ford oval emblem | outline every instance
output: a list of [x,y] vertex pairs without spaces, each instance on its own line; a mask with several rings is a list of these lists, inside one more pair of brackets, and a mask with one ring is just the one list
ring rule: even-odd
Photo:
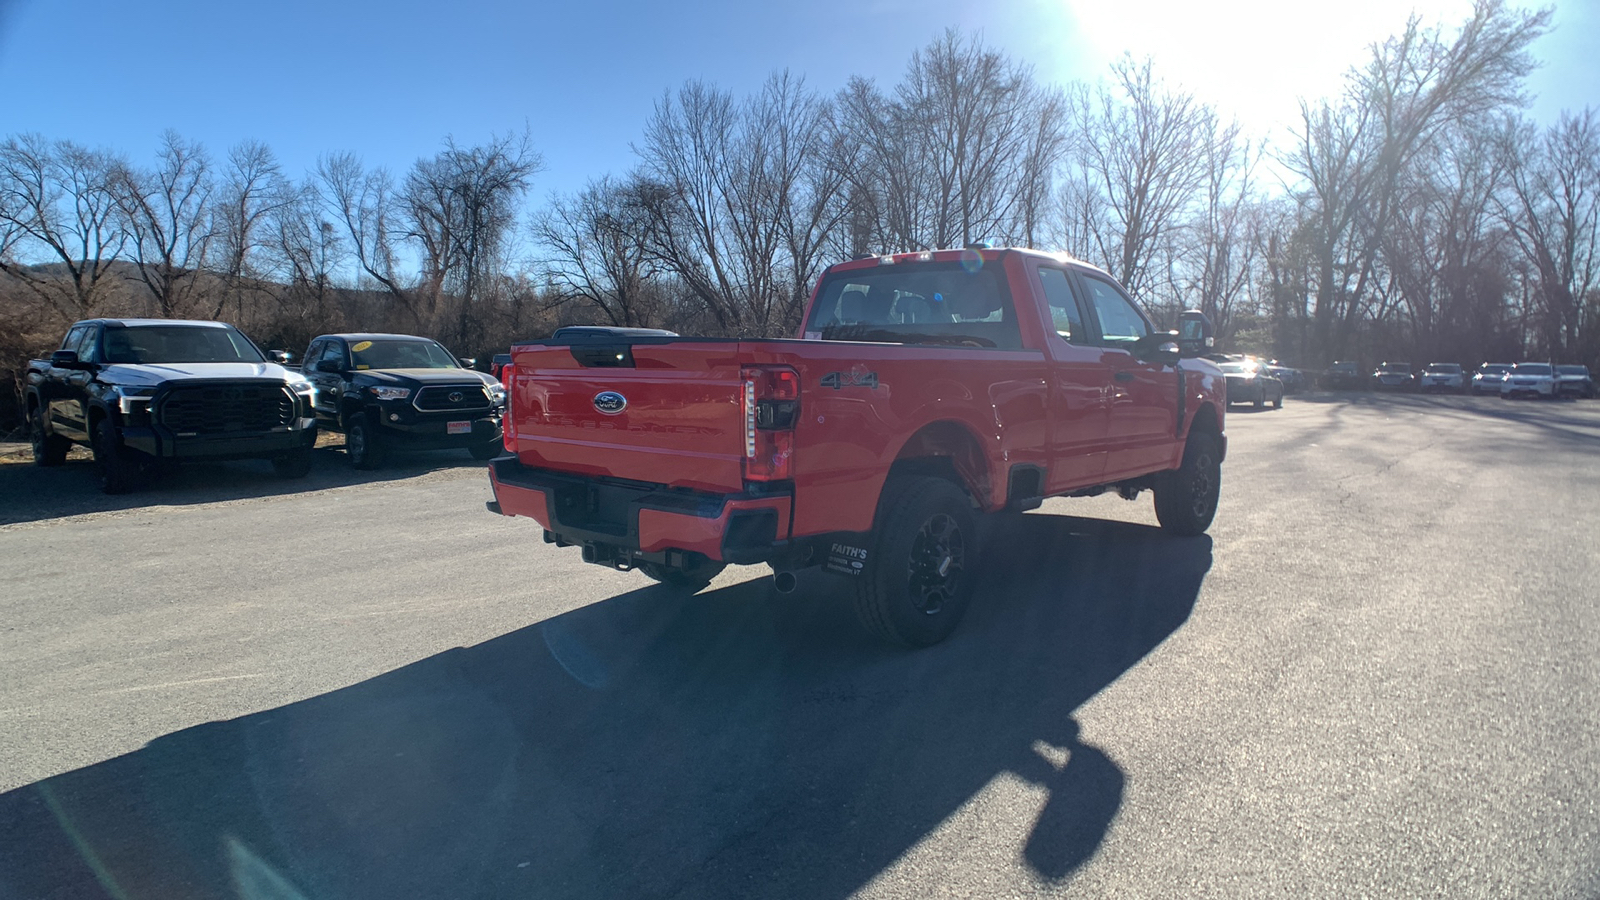
[[624,411],[627,405],[627,399],[620,393],[613,391],[602,391],[593,398],[593,404],[598,411],[607,415],[617,415]]

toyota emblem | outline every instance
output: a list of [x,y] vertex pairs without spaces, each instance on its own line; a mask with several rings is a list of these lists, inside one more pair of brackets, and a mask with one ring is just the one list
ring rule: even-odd
[[464,400],[465,395],[460,390],[449,393],[448,398],[450,402],[458,404]]
[[627,399],[620,393],[613,391],[604,391],[597,394],[593,400],[593,404],[598,411],[607,415],[617,415],[624,411],[627,405]]

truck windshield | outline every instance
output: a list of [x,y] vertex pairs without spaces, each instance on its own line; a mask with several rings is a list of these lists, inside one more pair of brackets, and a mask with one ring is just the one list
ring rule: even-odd
[[107,327],[103,339],[104,361],[109,364],[136,364],[230,362],[260,363],[265,361],[259,350],[240,333],[230,328],[195,325],[151,325],[132,327]]
[[1020,349],[1019,329],[1005,278],[997,266],[985,266],[974,271],[959,263],[913,263],[838,272],[824,279],[804,330],[806,339],[903,343],[925,343],[1001,349]]
[[449,368],[459,368],[459,363],[447,350],[433,341],[423,340],[380,339],[359,341],[352,344],[350,349],[356,369]]

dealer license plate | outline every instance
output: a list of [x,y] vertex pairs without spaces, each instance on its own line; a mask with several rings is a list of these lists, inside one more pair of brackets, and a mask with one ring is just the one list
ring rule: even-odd
[[469,421],[452,421],[447,423],[447,434],[455,435],[460,434],[470,434],[472,430],[472,423]]

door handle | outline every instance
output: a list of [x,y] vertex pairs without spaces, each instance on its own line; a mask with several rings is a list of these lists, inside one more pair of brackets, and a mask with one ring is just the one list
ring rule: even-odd
[[1116,381],[1125,383],[1135,381],[1135,376],[1133,372],[1126,370],[1120,370],[1115,373],[1113,377]]

